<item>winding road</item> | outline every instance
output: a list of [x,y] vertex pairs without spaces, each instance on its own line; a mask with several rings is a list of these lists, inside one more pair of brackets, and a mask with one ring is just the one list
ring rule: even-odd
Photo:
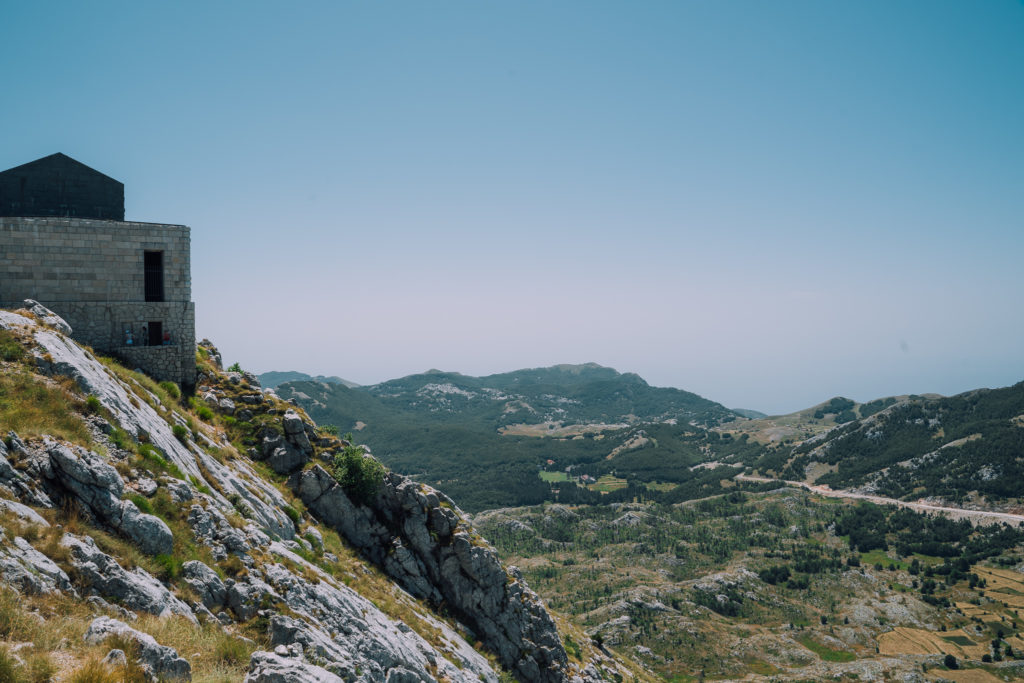
[[864,500],[881,505],[893,505],[931,514],[941,514],[956,519],[966,519],[975,525],[985,525],[1007,523],[1013,526],[1024,526],[1024,515],[1009,513],[975,510],[918,502],[911,502],[874,495],[842,490],[833,490],[826,485],[815,485],[803,482],[756,476],[740,473],[733,478],[737,480],[757,482],[776,482],[790,486],[803,488],[817,494],[828,497]]

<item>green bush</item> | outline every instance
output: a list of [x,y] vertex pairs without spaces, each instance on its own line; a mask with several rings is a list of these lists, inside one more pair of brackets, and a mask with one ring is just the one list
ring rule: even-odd
[[333,464],[334,476],[346,491],[357,503],[369,503],[378,491],[383,481],[385,470],[382,464],[372,457],[365,456],[361,447],[351,445],[346,447],[336,456]]
[[118,428],[114,428],[112,432],[109,435],[110,442],[116,447],[122,450],[127,450],[131,449],[131,442],[130,438],[126,432]]
[[188,436],[188,429],[184,426],[179,424],[175,424],[172,428],[172,432],[175,437],[184,444]]
[[331,424],[325,424],[318,427],[317,431],[323,434],[337,436],[341,433],[337,425]]
[[179,576],[183,563],[182,559],[174,555],[160,554],[153,558],[155,563],[159,569],[157,577],[165,581],[169,581]]
[[148,499],[138,494],[130,494],[128,497],[136,506],[141,512],[148,514],[153,514],[153,509],[152,505]]
[[164,381],[159,383],[159,386],[167,392],[167,394],[177,401],[181,400],[181,392],[180,388],[176,383],[169,381]]
[[100,400],[94,395],[89,395],[85,401],[85,408],[88,413],[93,414],[99,413],[102,407]]
[[299,525],[301,518],[301,514],[295,508],[290,505],[286,505],[282,508],[285,513],[293,522],[297,526]]
[[138,445],[137,451],[144,461],[151,466],[161,471],[166,472],[179,479],[185,480],[185,476],[178,466],[173,463],[166,460],[158,448],[148,443],[142,443]]
[[207,406],[203,405],[199,405],[196,409],[197,415],[204,421],[209,422],[213,417],[213,413],[211,409]]
[[241,374],[242,370],[239,363],[237,361],[227,368],[228,373],[229,372],[237,372]]

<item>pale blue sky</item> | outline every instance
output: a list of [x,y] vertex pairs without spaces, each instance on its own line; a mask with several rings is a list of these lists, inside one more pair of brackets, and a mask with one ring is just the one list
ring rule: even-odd
[[863,400],[896,393],[954,392],[1024,380],[1024,223],[1024,4],[1019,0],[790,2],[656,2],[3,3],[0,7],[2,169],[60,150],[126,183],[127,218],[191,225],[197,332],[220,345],[226,360],[257,371],[297,369],[371,383],[435,367],[476,375],[555,363],[593,361],[640,374],[653,384],[685,388],[731,406],[786,413],[840,394]]

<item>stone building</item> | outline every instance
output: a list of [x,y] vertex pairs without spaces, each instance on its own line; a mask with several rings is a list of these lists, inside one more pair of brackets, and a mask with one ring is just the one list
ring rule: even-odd
[[190,230],[187,226],[124,221],[124,185],[60,153],[0,173],[0,307],[19,307],[25,298],[36,300],[65,319],[73,330],[71,337],[103,354],[112,355],[160,381],[169,379],[189,388],[195,385],[195,318],[191,292],[190,261]]

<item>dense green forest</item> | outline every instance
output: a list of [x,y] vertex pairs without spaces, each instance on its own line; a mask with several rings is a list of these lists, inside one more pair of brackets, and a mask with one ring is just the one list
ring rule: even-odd
[[[475,379],[455,373],[429,372],[369,387],[350,388],[336,383],[288,382],[277,388],[282,397],[296,400],[320,425],[332,424],[370,446],[374,454],[391,468],[437,485],[468,510],[534,504],[547,500],[590,502],[619,500],[638,491],[657,497],[663,492],[645,489],[644,482],[667,482],[687,485],[676,497],[722,491],[720,480],[735,475],[736,469],[724,474],[690,468],[707,460],[708,453],[723,458],[758,452],[755,445],[710,431],[692,422],[716,423],[736,416],[720,405],[684,391],[651,387],[637,376],[590,364],[527,370]],[[612,474],[631,481],[625,492],[605,495],[573,486],[552,487],[537,475],[541,469],[564,471],[569,468],[574,476]],[[586,433],[568,437],[502,435],[498,430],[510,424],[555,422],[560,426],[598,423],[612,425],[600,434]],[[611,451],[639,438],[639,443],[609,461]],[[631,421],[656,421],[636,427],[625,426]]]

